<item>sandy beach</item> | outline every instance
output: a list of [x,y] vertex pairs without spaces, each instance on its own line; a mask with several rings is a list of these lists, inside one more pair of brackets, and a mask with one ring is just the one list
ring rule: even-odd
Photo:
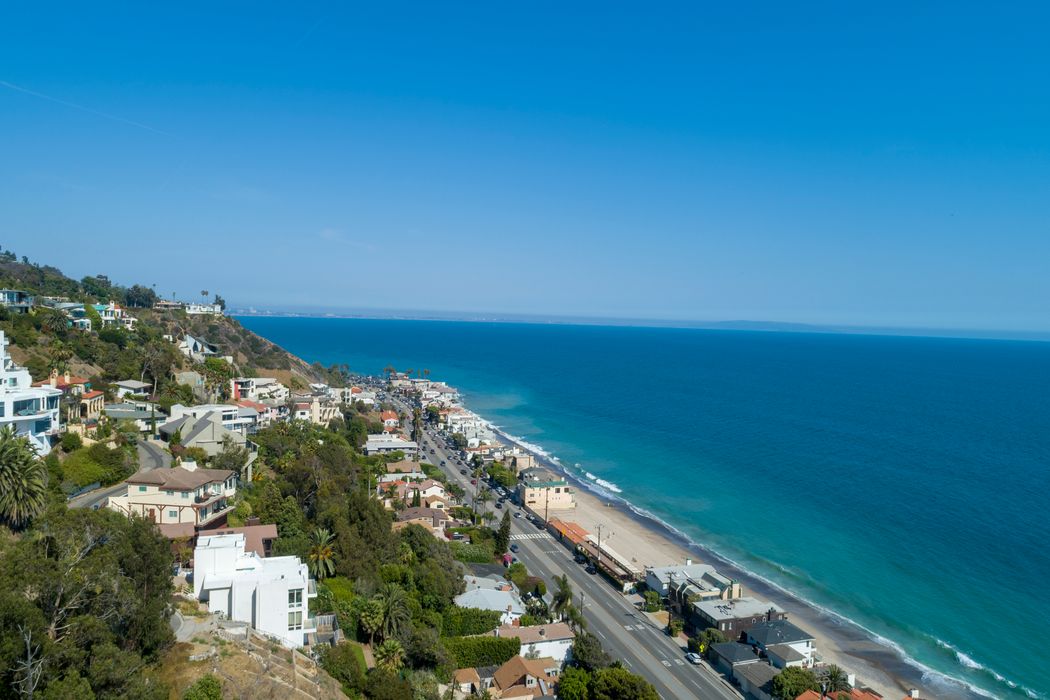
[[742,584],[744,594],[775,602],[787,612],[790,620],[815,636],[818,655],[827,663],[837,665],[855,676],[858,685],[871,689],[888,700],[907,697],[909,689],[918,689],[923,699],[976,700],[982,697],[960,684],[939,683],[936,687],[931,686],[923,670],[905,659],[900,652],[876,640],[868,632],[844,619],[828,613],[736,566],[716,553],[690,542],[658,521],[636,513],[620,500],[606,500],[587,488],[580,480],[534,450],[529,450],[540,463],[563,474],[576,486],[576,508],[572,511],[559,511],[550,515],[575,522],[591,533],[596,533],[601,524],[603,547],[607,546],[642,570],[647,566],[663,566],[692,560],[713,565]]

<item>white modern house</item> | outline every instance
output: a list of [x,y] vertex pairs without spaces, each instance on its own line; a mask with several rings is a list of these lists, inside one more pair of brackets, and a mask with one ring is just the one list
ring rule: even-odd
[[129,331],[134,329],[137,319],[128,315],[123,308],[114,302],[110,302],[107,304],[97,304],[93,305],[94,310],[98,313],[104,327],[114,326],[121,327]]
[[0,330],[0,426],[13,425],[17,434],[26,437],[36,452],[42,456],[50,451],[52,438],[58,434],[60,429],[60,409],[62,390],[49,385],[33,387],[32,378],[28,370],[17,365],[7,352],[8,343],[4,332]]
[[219,316],[223,315],[223,308],[221,304],[214,303],[210,304],[206,303],[194,303],[190,302],[183,305],[186,314],[191,315],[210,315]]
[[567,661],[575,636],[568,624],[559,622],[551,624],[530,626],[505,625],[497,628],[493,634],[498,637],[511,638],[518,638],[521,642],[521,655],[531,658],[541,658],[550,657],[562,665]]
[[114,382],[116,397],[121,399],[128,395],[149,395],[152,385],[149,383],[131,379]]
[[650,567],[645,570],[646,582],[648,589],[658,592],[662,599],[674,595],[678,598],[692,600],[717,598],[727,600],[741,597],[742,592],[740,584],[721,574],[712,566],[705,564],[694,564],[690,559],[683,565],[672,565],[661,567]]
[[257,401],[273,401],[279,403],[286,402],[290,394],[288,388],[275,378],[257,377],[238,377],[231,380],[231,394],[234,399]]
[[194,551],[193,583],[195,596],[207,604],[210,611],[232,620],[248,623],[257,631],[274,639],[290,649],[304,646],[307,636],[317,631],[315,620],[309,617],[309,599],[317,596],[315,582],[310,579],[307,565],[294,556],[262,558],[254,551],[246,551],[244,533],[200,536]]
[[246,436],[256,431],[258,420],[258,411],[246,412],[241,406],[230,404],[204,404],[189,406],[181,404],[173,404],[170,410],[170,423],[188,416],[199,420],[210,414],[217,414],[223,427],[227,430]]
[[34,297],[24,290],[0,289],[0,306],[4,307],[15,313],[28,313],[34,303]]
[[237,478],[233,471],[197,468],[193,461],[185,461],[172,468],[160,468],[138,472],[126,480],[126,491],[124,495],[109,497],[107,506],[129,517],[134,514],[160,524],[172,524],[185,523],[200,527],[216,524],[232,509],[232,502],[236,492]]

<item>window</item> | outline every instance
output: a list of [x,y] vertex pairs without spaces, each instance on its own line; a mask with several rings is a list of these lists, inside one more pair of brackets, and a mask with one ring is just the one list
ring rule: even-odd
[[177,519],[178,517],[178,512],[175,510],[169,510],[168,513],[168,517],[173,519]]
[[141,493],[143,493],[147,491],[147,486],[143,485],[141,485],[138,487],[138,491]]
[[185,491],[181,492],[181,496],[183,499],[187,499],[191,496],[190,495],[188,491]]
[[165,490],[165,495],[170,496],[171,496],[174,494],[173,490]]
[[302,608],[302,597],[303,589],[288,589],[288,604],[290,608]]
[[302,611],[288,612],[288,631],[302,630],[302,618],[303,614]]

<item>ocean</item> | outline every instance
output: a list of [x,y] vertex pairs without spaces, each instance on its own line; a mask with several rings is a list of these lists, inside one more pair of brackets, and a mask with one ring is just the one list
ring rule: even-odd
[[311,362],[347,363],[354,372],[380,374],[386,365],[422,370],[461,389],[468,406],[512,434],[544,449],[602,493],[619,496],[751,571],[896,643],[916,662],[1001,698],[1050,698],[1050,498],[1047,477],[1050,460],[1050,343],[909,337],[598,326],[389,320],[241,317],[247,327]]

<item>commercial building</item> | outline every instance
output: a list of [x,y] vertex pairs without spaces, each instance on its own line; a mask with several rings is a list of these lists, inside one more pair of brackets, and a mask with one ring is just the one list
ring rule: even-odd
[[574,509],[576,505],[573,489],[569,485],[565,478],[558,476],[547,470],[538,468],[534,468],[521,471],[518,487],[518,495],[521,503],[538,514],[543,515],[549,511],[561,511]]

